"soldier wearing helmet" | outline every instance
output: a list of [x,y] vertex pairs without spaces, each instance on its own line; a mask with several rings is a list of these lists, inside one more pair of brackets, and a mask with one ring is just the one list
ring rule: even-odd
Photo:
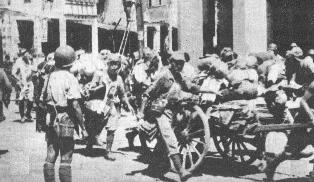
[[36,130],[40,132],[41,131],[46,131],[46,120],[47,110],[44,105],[43,101],[40,99],[43,93],[43,91],[45,87],[45,83],[48,78],[49,74],[53,72],[55,68],[54,53],[49,53],[47,57],[46,56],[46,60],[38,64],[37,69],[37,79],[36,81],[38,86],[36,92],[36,105],[37,103],[36,112]]
[[47,155],[44,166],[44,173],[45,181],[55,181],[54,166],[60,152],[61,157],[61,161],[59,169],[59,175],[60,181],[64,181],[68,182],[71,181],[71,167],[72,157],[74,150],[74,140],[73,138],[75,126],[79,125],[82,131],[83,138],[87,137],[88,135],[85,129],[84,120],[79,101],[81,97],[80,86],[77,79],[69,71],[75,59],[75,53],[72,47],[68,46],[62,46],[56,49],[54,57],[55,61],[55,70],[49,76],[45,84],[42,99],[46,104],[51,117],[46,133],[47,149]]
[[[125,89],[123,81],[121,77],[118,73],[121,66],[121,55],[117,54],[111,54],[108,59],[107,65],[108,65],[107,71],[105,70],[100,74],[96,74],[93,79],[93,85],[101,87],[101,86],[105,86],[106,92],[103,100],[104,104],[103,112],[104,116],[104,122],[103,127],[105,127],[107,131],[106,146],[106,151],[104,155],[105,159],[113,161],[116,159],[112,155],[111,148],[112,150],[112,145],[114,140],[115,132],[118,126],[118,121],[121,116],[120,111],[122,105],[126,106],[126,110],[130,110],[132,109],[125,95]],[[87,147],[89,148],[93,146],[90,143]],[[101,131],[97,135],[102,131],[98,130]]]
[[[170,67],[166,68],[166,67],[162,70],[158,77],[153,83],[145,92],[143,95],[143,99],[141,108],[138,114],[138,118],[148,120],[157,124],[156,127],[158,127],[162,139],[158,141],[161,145],[165,146],[166,151],[165,151],[172,161],[175,167],[179,174],[180,180],[185,181],[192,175],[182,167],[182,164],[178,148],[178,142],[171,125],[173,122],[174,117],[178,112],[178,101],[189,99],[194,99],[198,98],[199,93],[203,92],[200,87],[192,83],[185,79],[182,75],[182,71],[184,67],[186,60],[183,52],[173,52],[170,58]],[[151,102],[151,106],[147,107],[147,102]],[[153,165],[150,166],[154,169]]]

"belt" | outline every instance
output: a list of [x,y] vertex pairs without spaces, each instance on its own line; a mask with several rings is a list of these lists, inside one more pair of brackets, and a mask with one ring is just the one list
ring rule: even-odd
[[57,112],[58,113],[64,113],[68,111],[68,107],[55,106],[57,107],[55,107]]

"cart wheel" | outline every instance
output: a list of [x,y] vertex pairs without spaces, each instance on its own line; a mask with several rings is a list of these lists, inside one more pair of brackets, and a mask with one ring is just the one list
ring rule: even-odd
[[261,156],[262,150],[262,146],[261,144],[263,140],[260,134],[254,135],[239,135],[233,132],[228,131],[227,129],[224,129],[217,127],[214,128],[213,137],[214,143],[216,147],[216,148],[222,157],[228,160],[236,161],[248,165],[252,163],[258,158]]
[[207,153],[209,149],[210,135],[210,131],[207,117],[199,106],[194,106],[193,108],[194,110],[191,115],[194,119],[190,123],[190,125],[183,129],[180,133],[176,133],[178,139],[179,145],[179,151],[182,157],[182,166],[187,170],[192,172],[200,166]]

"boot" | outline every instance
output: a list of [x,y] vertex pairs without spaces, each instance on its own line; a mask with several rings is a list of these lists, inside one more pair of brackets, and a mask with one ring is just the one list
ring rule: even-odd
[[72,182],[72,173],[70,164],[60,164],[59,171],[59,176],[60,182]]
[[182,164],[181,159],[179,154],[173,154],[175,155],[171,155],[170,158],[173,162],[174,166],[178,173],[181,181],[183,182],[187,180],[192,176],[192,174],[184,169],[182,166]]
[[106,147],[106,151],[104,155],[104,158],[110,161],[115,161],[116,159],[112,156],[112,152],[111,151],[113,143],[115,131],[107,131],[107,138],[106,145],[107,143]]
[[43,169],[44,174],[44,178],[45,182],[55,182],[55,173],[54,164],[50,163],[45,163]]
[[133,130],[133,131],[126,133],[126,137],[128,141],[129,147],[130,149],[134,149],[134,140],[136,136],[138,133],[136,130]]
[[286,161],[287,156],[285,152],[282,153],[273,157],[267,156],[266,157],[266,166],[264,170],[265,174],[266,174],[266,177],[265,181],[273,181],[273,179],[276,169],[280,163],[284,161],[285,159]]

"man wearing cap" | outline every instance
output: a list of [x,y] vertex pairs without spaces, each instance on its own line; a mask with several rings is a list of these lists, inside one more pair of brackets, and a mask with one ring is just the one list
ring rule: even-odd
[[274,54],[275,58],[275,60],[279,62],[283,62],[284,60],[284,58],[280,55],[279,54],[278,48],[277,44],[273,43],[270,43],[268,46],[268,50],[267,48],[268,52],[269,52],[273,54]]
[[[111,54],[109,57],[107,64],[108,64],[108,70],[103,71],[101,75],[95,75],[92,82],[97,86],[105,85],[106,91],[104,99],[104,103],[105,105],[103,110],[104,114],[106,127],[107,132],[106,147],[106,151],[104,155],[105,159],[112,161],[116,159],[112,156],[112,152],[111,152],[115,134],[115,132],[118,126],[118,121],[121,117],[120,110],[122,105],[126,106],[126,110],[130,110],[131,107],[126,98],[125,93],[124,84],[122,78],[118,74],[119,70],[121,66],[121,55],[117,54]],[[102,131],[100,130],[99,134]]]
[[300,85],[309,85],[314,79],[314,64],[313,59],[314,53],[314,49],[310,49],[307,54],[307,56],[303,59],[298,59],[299,63],[299,70],[297,70],[295,78],[296,83]]
[[41,99],[47,104],[47,107],[51,117],[48,126],[48,130],[46,131],[47,151],[47,155],[44,166],[44,177],[46,182],[51,182],[55,181],[55,170],[54,168],[59,152],[61,156],[61,160],[59,170],[59,177],[61,182],[69,182],[72,180],[71,169],[72,156],[74,151],[74,140],[73,138],[75,125],[79,125],[82,131],[83,138],[87,137],[88,135],[85,129],[84,119],[79,102],[81,98],[80,87],[76,78],[69,71],[75,59],[75,53],[72,47],[68,46],[63,46],[56,49],[54,57],[56,69],[49,76],[45,84],[44,91]]
[[[185,80],[181,74],[185,63],[185,58],[183,52],[174,52],[170,59],[170,68],[164,68],[159,75],[158,79],[147,89],[143,95],[143,99],[141,108],[138,114],[139,120],[144,118],[152,122],[156,122],[160,132],[161,136],[161,141],[164,145],[169,158],[173,161],[175,167],[179,174],[180,179],[184,182],[186,180],[192,175],[182,167],[181,159],[179,153],[178,146],[178,142],[173,130],[171,124],[177,111],[176,112],[175,106],[178,101],[186,99],[193,99],[198,98],[198,95],[193,95],[201,92],[201,91],[199,86],[193,84],[187,80]],[[148,101],[152,103],[150,107],[146,109]]]

